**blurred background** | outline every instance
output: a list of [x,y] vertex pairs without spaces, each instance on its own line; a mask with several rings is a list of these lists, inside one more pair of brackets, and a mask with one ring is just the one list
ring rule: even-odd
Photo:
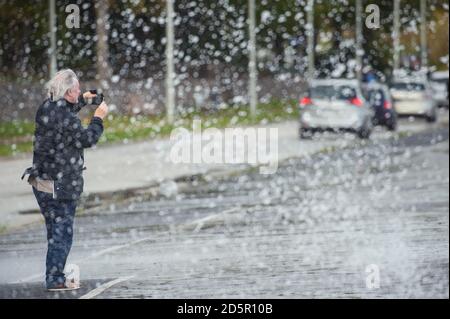
[[[11,155],[30,150],[35,110],[45,97],[44,84],[49,80],[53,69],[72,68],[78,73],[84,89],[99,88],[104,90],[112,110],[108,129],[101,142],[136,139],[167,134],[171,127],[183,125],[185,117],[212,115],[216,126],[241,123],[260,123],[282,118],[297,118],[297,100],[306,86],[309,64],[314,64],[313,77],[354,77],[357,65],[356,0],[268,0],[256,1],[254,28],[256,47],[255,54],[257,74],[257,114],[249,118],[249,61],[251,54],[249,43],[249,1],[243,0],[196,1],[178,0],[173,2],[173,42],[168,53],[167,2],[163,0],[94,1],[90,0],[66,1],[60,0],[38,1],[18,1],[0,0],[0,88],[1,94],[0,123],[0,155]],[[394,66],[395,48],[393,44],[395,1],[375,1],[380,10],[380,28],[361,28],[361,66],[383,79],[390,79]],[[398,10],[399,28],[398,67],[410,70],[421,70],[421,0],[400,0]],[[448,1],[428,0],[425,6],[428,71],[448,70]],[[174,106],[175,120],[166,118],[167,96],[167,60],[173,67]],[[79,28],[68,28],[65,21],[70,13],[65,10],[70,3],[79,6],[80,19]],[[363,23],[368,15],[364,9],[373,2],[363,0],[361,14]],[[313,40],[314,56],[308,58],[308,42]],[[308,23],[309,6],[313,2],[312,9],[313,24]]]

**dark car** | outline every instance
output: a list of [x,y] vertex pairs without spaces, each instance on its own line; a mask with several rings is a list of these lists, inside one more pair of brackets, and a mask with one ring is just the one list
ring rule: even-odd
[[397,114],[394,108],[393,101],[388,86],[381,84],[371,84],[364,87],[363,91],[367,100],[373,109],[374,113],[373,124],[376,125],[384,126],[391,131],[395,131],[397,127]]

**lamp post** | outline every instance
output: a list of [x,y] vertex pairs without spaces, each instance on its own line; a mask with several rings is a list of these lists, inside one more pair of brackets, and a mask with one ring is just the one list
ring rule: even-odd
[[306,29],[308,42],[307,46],[308,66],[308,80],[314,79],[315,75],[315,42],[314,44],[315,39],[314,35],[315,31],[314,24],[314,0],[308,0],[308,4],[306,9],[307,11],[307,25]]
[[249,89],[250,111],[251,116],[253,119],[256,117],[257,99],[257,72],[256,49],[256,19],[255,4],[255,0],[249,0],[248,10],[249,20],[248,19],[249,29],[249,46],[248,44],[249,52]]
[[400,0],[394,0],[394,16],[393,37],[393,45],[394,49],[393,64],[393,68],[394,72],[400,68],[400,49],[401,51],[400,44]]
[[166,105],[167,119],[170,124],[174,123],[175,105],[174,69],[174,11],[173,0],[166,0],[167,7],[166,26],[166,41],[167,39],[165,55],[166,53]]
[[356,0],[356,49],[357,71],[357,78],[361,83],[362,79],[362,75],[363,55],[362,41],[363,43],[362,22],[362,0]]
[[426,9],[427,1],[425,0],[421,0],[420,8],[421,12],[421,64],[422,70],[426,71],[428,67],[428,54],[427,33],[427,28]]
[[50,57],[50,78],[53,78],[57,70],[56,48],[56,25],[55,4],[55,0],[49,0],[49,27],[50,45],[50,49],[49,53]]

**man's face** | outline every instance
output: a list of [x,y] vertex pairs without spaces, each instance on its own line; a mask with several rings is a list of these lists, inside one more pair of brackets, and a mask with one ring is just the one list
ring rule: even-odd
[[73,103],[78,103],[78,99],[81,92],[80,90],[80,86],[78,81],[76,81],[76,83],[72,89],[68,90],[65,96],[65,98],[68,102]]

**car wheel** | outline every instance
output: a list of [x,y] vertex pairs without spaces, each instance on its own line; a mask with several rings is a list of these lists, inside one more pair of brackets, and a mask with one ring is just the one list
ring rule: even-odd
[[361,139],[369,139],[372,132],[372,126],[370,125],[366,125],[359,130],[358,129],[357,136]]
[[427,122],[431,123],[435,123],[437,120],[437,112],[435,108],[434,108],[432,112],[430,113],[432,114],[427,115],[426,118]]
[[391,121],[389,121],[386,125],[386,126],[389,132],[390,131],[396,131],[397,129],[397,121],[393,120]]
[[308,129],[302,128],[300,128],[299,133],[300,140],[301,139],[311,139],[313,136],[313,131]]

